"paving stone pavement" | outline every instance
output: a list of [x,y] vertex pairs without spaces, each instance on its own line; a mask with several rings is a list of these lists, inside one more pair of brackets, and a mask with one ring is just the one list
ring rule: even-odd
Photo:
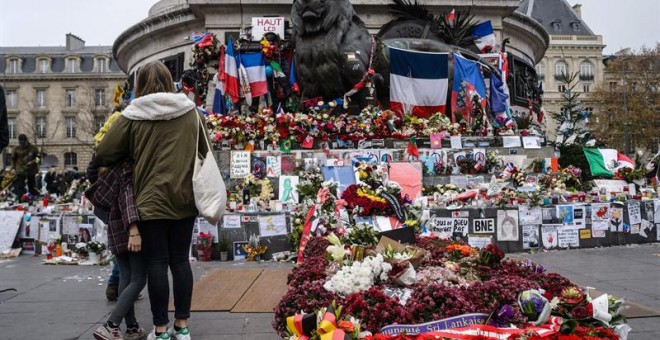
[[[16,259],[0,260],[0,290],[13,287],[19,291],[0,293],[0,339],[93,339],[92,332],[106,320],[114,304],[105,300],[105,284],[110,273],[110,266],[57,266],[41,265],[42,257],[22,256]],[[599,290],[635,301],[649,307],[660,310],[660,244],[546,252],[534,254],[512,254],[513,257],[527,257],[543,265],[550,271],[564,275],[580,285],[593,287]],[[271,325],[273,313],[264,313],[194,312],[189,323],[193,339],[273,340],[278,338]],[[633,330],[629,336],[630,340],[660,340],[660,317],[630,319]],[[197,262],[192,265],[195,279],[199,280],[211,269],[221,267],[290,267],[290,264],[277,263],[213,262]],[[144,289],[145,299],[136,303],[136,315],[145,327],[149,328],[151,318],[147,293]]]

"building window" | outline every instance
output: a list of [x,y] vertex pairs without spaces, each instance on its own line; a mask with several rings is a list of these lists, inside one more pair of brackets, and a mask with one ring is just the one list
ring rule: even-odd
[[99,107],[100,106],[105,106],[105,89],[96,89],[95,92],[95,106]]
[[592,81],[594,78],[594,68],[592,63],[588,61],[584,61],[580,63],[580,75],[579,73],[580,80],[587,81]]
[[555,78],[559,78],[567,74],[567,64],[563,61],[558,61],[555,65]]
[[581,31],[581,26],[579,21],[574,21],[570,24],[573,31],[577,32]]
[[558,32],[561,31],[561,22],[560,20],[556,20],[552,22],[551,21],[551,25],[554,31]]
[[8,118],[7,123],[8,121],[8,134],[10,139],[17,139],[18,135],[17,130],[17,125],[16,118]]
[[76,118],[74,117],[67,117],[65,118],[66,130],[66,138],[75,138],[76,136]]
[[37,138],[46,138],[47,131],[46,118],[47,117],[36,117],[35,120],[36,134]]
[[15,90],[8,90],[6,93],[6,105],[8,109],[16,109],[18,105],[18,103],[17,94]]
[[37,108],[38,108],[42,109],[46,107],[46,90],[44,89],[39,89],[37,90],[36,91],[36,102]]
[[536,73],[539,80],[540,80],[544,79],[545,75],[544,73],[545,68],[543,64],[537,64],[535,68],[536,69]]
[[66,168],[70,168],[77,167],[77,154],[74,152],[66,152],[64,155],[64,165]]
[[72,108],[76,106],[76,90],[74,89],[66,89],[65,92],[65,106],[69,108]]
[[560,84],[559,86],[558,84],[558,90],[561,94],[562,93],[566,92],[566,86],[564,84]]
[[105,123],[105,119],[106,120],[104,116],[95,116],[95,132],[97,132],[102,128]]
[[585,93],[589,93],[590,91],[590,84],[583,84],[583,92]]
[[76,64],[76,60],[72,58],[68,59],[66,59],[66,70],[71,73],[75,73],[77,69]]
[[14,58],[9,60],[8,73],[13,74],[19,73],[20,72],[19,65],[19,60]]
[[98,58],[96,59],[97,65],[97,71],[101,73],[106,72],[107,70],[107,59],[105,58]]
[[39,73],[47,73],[49,70],[48,60],[46,59],[39,59]]

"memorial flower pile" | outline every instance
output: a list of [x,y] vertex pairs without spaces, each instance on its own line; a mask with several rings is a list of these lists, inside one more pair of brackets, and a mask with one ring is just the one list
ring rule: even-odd
[[[472,329],[512,332],[510,339],[541,339],[540,334],[549,339],[584,339],[587,335],[597,339],[617,339],[628,330],[624,320],[619,314],[623,301],[607,296],[600,297],[595,301],[576,285],[560,275],[546,272],[543,267],[522,259],[506,259],[504,253],[493,244],[478,250],[460,241],[445,240],[417,236],[415,244],[400,248],[366,245],[363,259],[354,257],[350,228],[345,236],[315,237],[310,239],[305,250],[305,260],[295,268],[288,278],[289,289],[276,308],[273,326],[280,336],[289,339],[325,334],[328,328],[320,326],[324,313],[331,308],[335,313],[335,321],[330,330],[342,330],[350,339],[434,339],[446,329],[440,326],[419,335],[410,330],[420,329],[420,325],[449,318],[480,314],[484,318],[468,327],[459,322],[453,332],[467,332]],[[316,315],[317,325],[311,333],[300,333],[286,320],[297,320],[311,314]],[[407,266],[419,251],[424,255],[416,267]],[[406,273],[405,280],[401,280],[402,273]],[[405,333],[397,333],[404,329],[409,330]],[[463,337],[468,340],[479,337]]]
[[357,117],[334,113],[332,107],[326,108],[322,106],[312,106],[307,112],[285,113],[276,114],[271,110],[265,109],[250,117],[235,115],[224,115],[208,114],[206,118],[207,126],[211,131],[211,137],[216,145],[221,145],[223,140],[227,141],[230,147],[246,143],[251,140],[265,141],[266,144],[290,137],[300,144],[308,138],[318,141],[358,141],[364,139],[382,139],[386,138],[407,139],[414,137],[428,137],[433,134],[442,132],[448,135],[459,135],[461,131],[459,124],[452,124],[448,118],[440,113],[433,115],[427,119],[415,117],[408,115],[402,117],[389,110],[384,111],[376,107],[365,108]]

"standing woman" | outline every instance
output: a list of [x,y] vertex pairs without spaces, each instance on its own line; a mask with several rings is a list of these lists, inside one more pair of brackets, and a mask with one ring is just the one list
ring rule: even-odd
[[[199,116],[194,103],[183,94],[174,94],[174,82],[168,69],[162,62],[154,61],[142,66],[136,80],[136,97],[112,126],[97,148],[96,159],[101,166],[111,166],[126,158],[134,163],[133,181],[139,218],[139,231],[142,241],[142,249],[147,265],[148,287],[154,326],[154,330],[149,334],[148,339],[190,339],[187,321],[190,315],[193,279],[188,257],[194,221],[198,213],[195,205],[192,184],[192,177],[198,137]],[[169,295],[168,266],[172,274],[175,317],[173,328],[168,331],[168,309]],[[207,149],[204,142],[199,144],[199,152],[206,155]]]

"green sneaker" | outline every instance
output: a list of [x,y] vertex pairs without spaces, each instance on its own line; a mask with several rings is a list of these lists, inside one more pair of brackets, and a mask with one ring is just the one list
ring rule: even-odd
[[174,331],[176,330],[172,327],[169,331],[170,334],[172,339],[179,340],[191,340],[190,332],[189,331],[188,327],[184,327],[179,330],[180,331]]
[[170,333],[166,331],[161,333],[159,336],[156,336],[155,332],[155,328],[152,332],[151,331],[147,337],[147,340],[171,340]]

